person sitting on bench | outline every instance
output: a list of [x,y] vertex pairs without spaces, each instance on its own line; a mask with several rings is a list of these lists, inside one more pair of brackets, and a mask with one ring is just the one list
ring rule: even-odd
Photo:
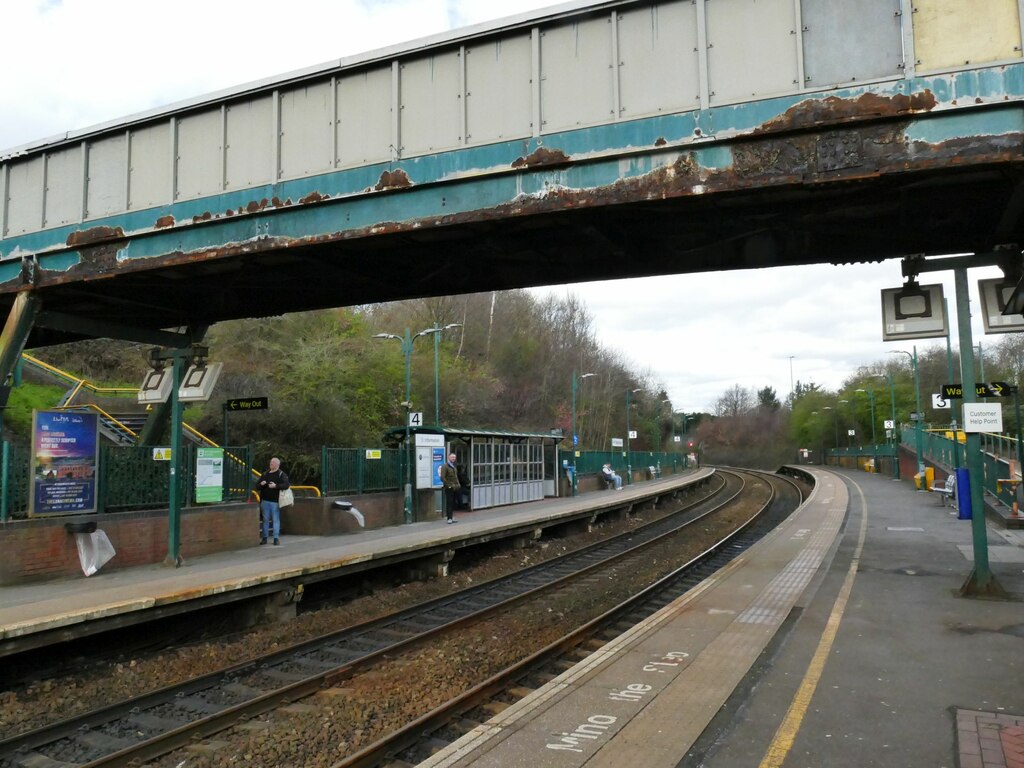
[[622,490],[622,478],[612,470],[610,463],[606,463],[603,465],[601,478],[605,483],[607,488],[608,484],[614,484],[615,490]]

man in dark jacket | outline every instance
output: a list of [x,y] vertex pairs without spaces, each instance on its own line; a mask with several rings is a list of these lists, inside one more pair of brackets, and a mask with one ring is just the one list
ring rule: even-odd
[[264,472],[257,483],[256,488],[260,496],[262,516],[262,527],[260,545],[267,544],[269,523],[273,521],[273,544],[278,546],[280,531],[280,517],[279,496],[281,491],[290,487],[290,483],[286,474],[280,470],[280,460],[275,457],[270,459],[268,471]]
[[456,453],[451,453],[445,463],[439,468],[438,473],[443,485],[443,506],[448,525],[455,522],[453,515],[455,506],[456,496],[461,487],[456,466]]

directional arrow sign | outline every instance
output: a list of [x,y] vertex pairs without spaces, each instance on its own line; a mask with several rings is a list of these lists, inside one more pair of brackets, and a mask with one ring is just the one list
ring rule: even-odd
[[[975,383],[975,393],[977,397],[1010,397],[1013,393],[1013,389],[1007,382],[993,382],[989,383]],[[963,399],[963,389],[961,384],[944,384],[942,387],[942,394],[945,399]]]
[[988,391],[987,397],[1008,397],[1012,396],[1012,388],[1007,382],[1000,382],[992,382],[985,385]]

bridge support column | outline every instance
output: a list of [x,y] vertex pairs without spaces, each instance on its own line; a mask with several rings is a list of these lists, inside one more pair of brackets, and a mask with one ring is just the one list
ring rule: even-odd
[[41,306],[41,300],[31,291],[23,291],[17,295],[0,335],[0,386],[6,386],[9,377],[13,376],[28,337]]

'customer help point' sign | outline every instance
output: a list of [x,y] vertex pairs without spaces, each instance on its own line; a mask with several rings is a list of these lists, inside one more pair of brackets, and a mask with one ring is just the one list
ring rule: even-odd
[[1002,432],[1002,413],[1000,404],[976,403],[964,403],[963,408],[963,414],[964,432]]

